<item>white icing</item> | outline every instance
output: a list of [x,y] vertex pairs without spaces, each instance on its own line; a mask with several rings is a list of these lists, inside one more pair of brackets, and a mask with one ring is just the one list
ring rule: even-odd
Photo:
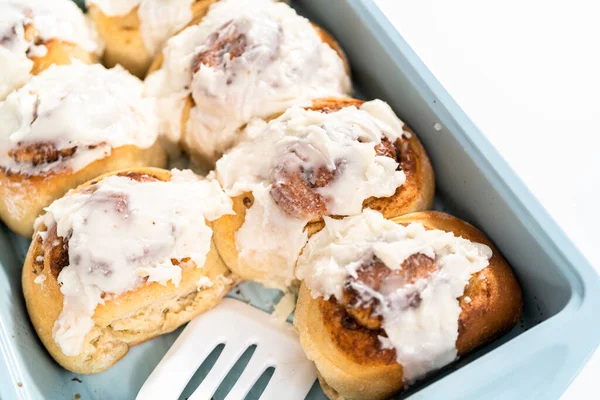
[[213,286],[213,282],[208,277],[204,276],[200,278],[197,285],[198,285],[198,290],[204,289],[205,288],[209,288]]
[[29,57],[43,57],[47,51],[44,43],[37,45],[25,39],[25,26],[31,25],[35,28],[40,39],[45,42],[51,39],[57,39],[79,45],[86,51],[99,54],[103,48],[98,39],[97,32],[91,27],[86,18],[72,0],[0,0],[0,100],[5,98],[10,92],[24,84],[28,79],[33,63]]
[[38,57],[42,57],[46,56],[48,52],[48,48],[46,46],[42,45],[31,45],[27,54],[28,54],[29,57],[34,57],[32,58]]
[[284,295],[274,307],[271,317],[275,322],[280,324],[284,324],[292,312],[294,311],[296,303],[296,294],[287,291]]
[[[146,81],[148,93],[157,96],[164,104],[160,107],[165,134],[176,141],[180,134],[181,109],[185,98],[191,94],[195,104],[191,111],[187,126],[186,144],[205,158],[215,160],[236,141],[239,129],[254,117],[265,118],[281,112],[295,104],[307,105],[312,98],[347,94],[352,88],[342,60],[330,46],[322,42],[308,20],[300,16],[288,5],[270,0],[221,0],[213,5],[199,25],[189,27],[168,41],[163,51],[164,58],[162,67],[150,75]],[[194,74],[191,69],[195,55],[210,50],[211,42],[230,36],[243,35],[245,42],[244,53],[233,59],[228,51],[215,65],[201,64]]]
[[296,261],[308,237],[303,227],[308,223],[307,219],[294,218],[283,212],[274,202],[270,193],[271,185],[257,185],[252,192],[254,196],[254,203],[247,212],[243,224],[235,234],[236,244],[238,251],[238,261],[240,269],[248,269],[256,271],[261,277],[257,279],[267,286],[284,289],[290,285],[294,278],[294,270]]
[[44,273],[40,273],[34,280],[34,284],[35,283],[40,285],[43,290],[44,287],[44,282],[45,282],[47,278],[45,274]]
[[288,171],[317,170],[323,167],[336,171],[334,180],[329,185],[313,190],[326,199],[328,215],[352,215],[361,213],[363,201],[371,197],[387,197],[393,195],[398,187],[405,183],[405,173],[397,169],[399,164],[392,158],[376,155],[374,148],[384,137],[393,143],[403,135],[402,123],[386,103],[377,100],[364,103],[359,109],[353,106],[330,114],[294,107],[268,123],[256,121],[246,128],[248,139],[234,148],[217,162],[216,177],[230,196],[237,196],[250,191],[254,196],[254,202],[247,212],[244,223],[236,235],[236,245],[239,252],[239,261],[242,267],[255,269],[265,276],[263,282],[269,286],[286,287],[294,278],[294,265],[307,237],[304,227],[310,221],[310,217],[302,218],[289,215],[276,204],[270,192],[274,184],[273,172],[278,166],[285,165]]
[[[119,66],[109,70],[98,64],[90,65],[76,62],[66,66],[53,66],[32,79],[25,86],[9,95],[5,102],[0,103],[0,166],[14,172],[37,174],[52,170],[69,168],[76,171],[96,160],[110,155],[112,149],[132,143],[141,148],[147,148],[154,144],[158,136],[158,125],[155,115],[154,100],[142,97],[143,83]],[[26,145],[35,143],[52,143],[56,149],[68,149],[77,146],[76,152],[69,158],[51,163],[42,163],[36,166],[29,163],[17,163],[8,153],[18,148],[20,144]]]
[[232,203],[216,181],[209,181],[199,178],[190,171],[174,171],[171,181],[138,182],[126,177],[113,176],[105,178],[93,186],[93,190],[73,192],[54,202],[46,209],[47,213],[37,220],[38,228],[42,223],[49,229],[56,229],[58,236],[68,240],[69,265],[60,272],[58,278],[64,298],[63,309],[53,328],[53,337],[66,355],[73,356],[81,352],[86,335],[94,325],[92,318],[96,306],[104,302],[102,293],[116,296],[135,289],[146,282],[156,282],[165,285],[170,281],[177,286],[181,278],[181,269],[173,260],[188,258],[199,268],[203,266],[210,248],[212,231],[204,219],[212,221],[227,213],[232,213]]
[[[356,277],[356,269],[375,256],[384,262],[389,269],[401,269],[401,263],[413,254],[423,254],[435,260],[436,270],[427,277],[410,284],[391,279],[385,282],[378,292],[354,279],[352,286],[364,301],[374,298],[379,300],[374,312],[383,317],[382,326],[388,337],[379,337],[383,347],[396,349],[397,360],[403,367],[404,380],[408,385],[432,370],[438,369],[457,358],[458,319],[461,312],[458,300],[472,275],[485,268],[492,253],[489,247],[440,230],[426,230],[421,223],[413,223],[405,227],[384,219],[380,213],[366,209],[362,214],[340,220],[325,218],[326,227],[310,239],[298,261],[296,276],[305,282],[313,297],[335,298],[341,301],[344,285],[349,277]],[[419,294],[421,301],[416,305],[408,304],[413,294]]]
[[166,40],[185,26],[192,18],[192,4],[196,0],[87,0],[88,5],[95,4],[106,16],[124,16],[130,13],[133,9],[137,7],[137,13],[140,20],[140,30],[145,47],[152,56],[157,52]]

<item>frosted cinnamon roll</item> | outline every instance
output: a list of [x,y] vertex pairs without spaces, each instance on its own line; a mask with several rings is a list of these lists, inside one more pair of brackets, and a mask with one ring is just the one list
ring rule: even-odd
[[212,166],[219,156],[239,139],[240,129],[253,118],[268,118],[281,113],[294,104],[309,105],[312,99],[325,96],[341,96],[350,92],[351,87],[345,59],[335,41],[322,30],[317,28],[286,4],[269,0],[222,0],[212,5],[199,24],[190,26],[169,40],[160,55],[153,64],[146,80],[147,93],[159,99],[162,126],[161,130],[171,141],[180,143],[197,164]]
[[297,277],[302,280],[295,316],[295,325],[308,358],[315,362],[323,390],[330,399],[387,399],[418,380],[510,330],[519,320],[522,307],[522,293],[513,273],[503,257],[484,234],[469,224],[446,214],[431,211],[414,213],[388,220],[374,210],[365,210],[362,214],[339,220],[325,218],[325,228],[310,239],[298,261]]
[[26,83],[32,74],[37,74],[53,64],[70,64],[74,58],[87,63],[92,63],[96,61],[102,50],[97,33],[78,7],[70,0],[0,0],[0,100],[4,99],[10,92]]
[[193,20],[199,20],[205,15],[208,7],[217,0],[86,0],[88,11],[97,28],[100,35],[106,46],[104,57],[105,64],[109,67],[120,64],[139,77],[144,76],[152,60],[159,51],[166,40],[183,28]]
[[217,182],[205,180],[187,171],[146,168],[127,170],[102,176],[77,188],[51,204],[36,222],[36,232],[24,265],[22,280],[27,309],[36,332],[49,352],[61,366],[77,373],[96,373],[105,370],[125,355],[130,347],[175,329],[200,313],[214,307],[229,290],[233,282],[227,269],[220,259],[212,243],[209,222],[231,211],[231,201],[223,192]]
[[242,279],[258,281],[269,287],[284,288],[294,282],[294,268],[299,254],[311,234],[322,228],[324,216],[343,216],[360,214],[364,207],[376,208],[389,217],[431,208],[434,190],[433,172],[426,153],[416,136],[397,117],[387,104],[379,100],[364,102],[352,99],[331,99],[316,100],[310,108],[292,107],[280,116],[268,122],[256,121],[245,128],[248,138],[223,156],[216,164],[216,177],[233,200],[235,215],[225,216],[214,223],[216,246],[228,267]]
[[108,70],[98,64],[90,65],[76,63],[68,66],[53,66],[35,77],[19,90],[12,92],[0,106],[0,218],[14,231],[25,236],[31,236],[35,219],[47,205],[70,189],[88,180],[107,172],[125,168],[148,166],[163,167],[166,163],[166,156],[158,141],[158,129],[153,100],[142,97],[143,83],[120,67]]

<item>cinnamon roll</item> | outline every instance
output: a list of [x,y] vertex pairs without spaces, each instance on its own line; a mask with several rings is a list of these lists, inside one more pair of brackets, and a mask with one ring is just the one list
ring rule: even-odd
[[426,153],[415,134],[401,122],[387,104],[379,100],[364,102],[353,99],[328,98],[314,101],[311,107],[292,107],[280,116],[267,122],[257,120],[247,126],[245,134],[248,138],[223,156],[216,164],[216,177],[233,200],[235,215],[228,215],[214,222],[215,245],[229,268],[242,279],[258,281],[269,287],[286,288],[294,281],[294,268],[297,258],[310,235],[322,228],[324,216],[343,216],[360,214],[364,207],[380,210],[387,218],[429,208],[432,204],[434,189],[433,172]]
[[90,65],[76,63],[68,66],[54,66],[34,77],[22,88],[11,93],[0,106],[0,218],[14,231],[25,236],[32,236],[34,219],[41,213],[43,208],[72,188],[106,172],[125,168],[149,166],[163,167],[166,163],[166,155],[158,141],[158,129],[153,100],[142,97],[143,83],[119,67],[108,70],[98,64]]
[[428,374],[450,363],[508,331],[519,321],[522,308],[522,293],[515,276],[503,257],[484,234],[464,221],[440,212],[419,212],[387,220],[377,211],[365,210],[362,214],[339,220],[325,218],[326,228],[311,237],[298,261],[297,276],[302,282],[295,314],[295,326],[299,334],[302,347],[318,369],[321,386],[330,399],[387,399]]
[[229,272],[219,257],[212,243],[209,221],[231,211],[231,201],[223,192],[217,182],[205,180],[188,171],[145,168],[107,174],[82,185],[51,204],[36,222],[36,231],[23,268],[22,283],[27,308],[35,330],[48,351],[61,366],[76,373],[96,373],[105,370],[126,354],[129,347],[174,330],[200,313],[214,307],[234,284]]
[[299,15],[287,4],[270,0],[222,0],[212,5],[200,23],[190,26],[167,41],[162,53],[153,63],[146,81],[147,92],[159,99],[162,126],[161,131],[173,142],[180,142],[196,164],[212,167],[215,161],[240,138],[241,128],[254,118],[268,118],[281,113],[293,105],[310,105],[311,99],[327,96],[343,96],[350,92],[351,86],[345,58],[336,42],[327,34]]
[[217,0],[131,0],[127,1],[119,0],[86,0],[88,11],[105,45],[104,62],[109,67],[119,64],[125,67],[132,73],[141,78],[145,75],[154,57],[160,50],[165,41],[192,21],[200,19],[206,14],[208,7]]
[[32,74],[37,74],[53,64],[61,65],[68,64],[74,59],[89,63],[95,62],[103,49],[96,31],[72,0],[0,0],[0,102],[11,92],[26,83]]

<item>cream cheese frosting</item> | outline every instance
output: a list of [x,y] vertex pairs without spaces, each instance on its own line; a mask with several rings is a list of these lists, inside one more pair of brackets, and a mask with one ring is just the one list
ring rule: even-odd
[[[338,220],[325,217],[325,228],[311,237],[298,261],[296,276],[306,284],[314,298],[322,296],[326,299],[333,297],[341,301],[345,285],[350,285],[363,302],[376,301],[374,312],[382,317],[382,326],[388,337],[379,337],[382,347],[395,349],[398,362],[402,365],[404,381],[408,384],[457,359],[458,320],[461,310],[458,300],[472,275],[487,267],[493,251],[486,245],[469,241],[452,233],[439,230],[427,230],[420,222],[403,226],[387,220],[378,212],[366,209],[361,214]],[[379,260],[392,270],[401,270],[403,261],[416,254],[421,254],[435,261],[435,270],[428,276],[409,284],[394,278],[382,282],[380,289],[375,290],[357,279],[357,269],[375,258]]]
[[[5,98],[10,92],[24,84],[29,78],[33,63],[30,58],[44,56],[46,52],[45,42],[52,39],[57,39],[78,45],[85,50],[92,53],[100,53],[102,49],[97,33],[79,8],[70,0],[0,0],[0,100]],[[28,26],[35,28],[36,34],[41,39],[41,43],[34,43],[26,37],[25,31]]]
[[315,188],[314,192],[323,198],[327,208],[326,215],[351,215],[360,214],[364,200],[373,197],[387,197],[393,195],[406,178],[395,159],[376,154],[375,148],[384,138],[393,143],[407,133],[403,131],[403,124],[387,104],[379,100],[364,103],[359,109],[353,106],[330,113],[308,110],[296,106],[289,109],[281,116],[269,122],[256,121],[249,125],[245,132],[248,138],[222,157],[216,164],[216,177],[230,196],[238,196],[248,192],[252,193],[254,200],[252,205],[248,210],[243,224],[236,234],[236,242],[239,262],[243,268],[253,268],[258,270],[265,285],[283,288],[293,282],[295,262],[308,237],[304,228],[312,217],[300,215],[302,210],[292,216],[288,211],[294,204],[284,210],[278,205],[279,198],[273,196],[273,191],[286,174],[273,175],[282,168],[292,174],[302,174],[306,180],[310,174],[325,168],[333,174],[333,180],[323,187]]
[[97,6],[106,16],[125,16],[135,9],[138,15],[140,22],[140,28],[142,39],[146,48],[151,55],[155,54],[161,47],[167,39],[185,26],[193,18],[192,5],[196,0],[87,0],[85,4]]
[[222,0],[212,5],[200,24],[188,27],[167,42],[163,51],[164,60],[160,69],[150,74],[146,82],[148,93],[159,98],[164,132],[173,142],[180,139],[182,110],[186,98],[190,95],[194,103],[185,129],[187,134],[184,140],[187,146],[204,158],[213,161],[236,141],[240,129],[253,118],[266,118],[279,113],[296,104],[307,105],[312,98],[347,94],[351,89],[350,80],[342,60],[332,48],[323,42],[309,21],[286,4],[267,0]]
[[[11,93],[0,106],[0,166],[8,171],[35,175],[68,168],[77,171],[92,162],[110,155],[112,149],[129,144],[144,148],[152,146],[158,138],[158,124],[155,114],[154,100],[142,97],[143,83],[119,66],[108,70],[99,64],[89,65],[76,61],[73,65],[53,66],[34,77],[22,88]],[[73,154],[67,158],[48,163],[21,162],[10,156],[19,148],[36,144],[52,146],[56,150],[75,149]]]
[[[58,278],[64,298],[63,309],[53,328],[53,337],[66,355],[73,356],[81,352],[85,337],[94,325],[92,317],[97,306],[104,303],[105,296],[117,296],[151,282],[179,284],[182,274],[179,262],[187,258],[199,268],[203,267],[210,248],[212,229],[205,223],[232,212],[231,199],[226,196],[217,182],[203,179],[188,171],[173,170],[171,181],[137,181],[125,176],[109,176],[85,190],[70,193],[46,207],[46,213],[35,222],[37,226],[56,230],[58,236],[68,242],[69,264],[59,273]],[[200,280],[198,290],[211,286],[213,282]],[[44,231],[41,236],[47,241],[48,234]]]

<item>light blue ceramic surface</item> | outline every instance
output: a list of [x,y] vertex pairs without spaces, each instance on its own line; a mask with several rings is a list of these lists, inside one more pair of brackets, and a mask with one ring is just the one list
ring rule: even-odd
[[[341,43],[351,61],[356,85],[367,98],[379,97],[389,102],[403,119],[416,131],[428,150],[437,175],[437,206],[471,222],[487,232],[512,265],[524,289],[524,317],[522,323],[505,337],[448,367],[427,381],[417,385],[402,397],[416,399],[557,399],[600,342],[600,325],[596,310],[600,309],[600,280],[592,267],[574,247],[481,133],[464,114],[400,36],[370,0],[299,0],[293,2],[300,10],[330,31]],[[138,389],[178,334],[174,332],[133,348],[128,355],[105,373],[92,376],[77,376],[60,368],[47,354],[31,327],[24,306],[20,284],[20,272],[27,241],[17,238],[2,225],[0,232],[0,393],[1,399],[73,399],[77,393],[84,399],[133,399]],[[248,284],[232,295],[249,301],[267,310],[279,295],[276,291],[267,291],[254,284]],[[324,399],[316,384],[309,395],[309,399]],[[233,377],[215,395],[216,400],[222,398]],[[441,132],[433,128],[436,123],[443,125]]]

